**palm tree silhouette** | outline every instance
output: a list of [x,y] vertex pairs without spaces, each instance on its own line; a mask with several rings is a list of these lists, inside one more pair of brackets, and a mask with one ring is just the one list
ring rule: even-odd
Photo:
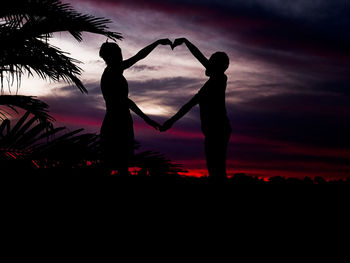
[[[21,77],[25,73],[32,77],[35,73],[41,78],[56,81],[63,81],[74,84],[83,94],[88,92],[79,79],[82,69],[77,65],[79,61],[69,57],[67,53],[49,44],[48,40],[53,37],[53,33],[65,31],[70,33],[77,41],[82,41],[82,32],[89,32],[103,35],[113,40],[122,39],[121,34],[109,31],[107,26],[110,20],[76,12],[69,4],[65,4],[58,0],[13,0],[2,3],[0,11],[0,88],[3,93],[4,81],[5,77],[9,78],[9,89],[16,79],[18,89]],[[52,124],[53,119],[48,112],[48,105],[34,97],[13,95],[0,95],[0,158],[0,165],[4,171],[13,171],[17,169],[29,173],[36,169],[45,168],[62,169],[83,168],[87,166],[99,168],[100,152],[100,138],[97,134],[82,133],[83,129],[69,131],[64,127],[55,128]],[[162,155],[151,151],[136,154],[133,164],[141,169],[139,174],[150,175],[176,175],[183,171],[180,166],[173,164]],[[18,113],[17,107],[27,110],[15,124],[8,117],[8,109]]]
[[[1,91],[3,91],[5,75],[9,80],[9,86],[16,80],[18,86],[22,75],[26,73],[31,77],[35,73],[41,78],[56,81],[62,80],[68,83],[73,83],[81,91],[86,94],[87,90],[78,78],[82,71],[78,65],[79,61],[69,57],[67,53],[49,44],[48,40],[53,37],[53,33],[58,32],[68,32],[78,41],[82,41],[82,32],[89,32],[103,35],[114,40],[122,38],[121,34],[109,31],[107,26],[111,21],[108,19],[96,17],[76,12],[70,5],[57,0],[13,0],[2,3],[0,11],[0,73]],[[3,105],[21,107],[32,112],[42,117],[48,117],[47,110],[44,103],[32,97],[26,99],[22,96],[15,97],[0,95],[0,106]],[[5,112],[0,110],[0,116],[4,117]]]
[[[0,166],[2,171],[16,175],[24,175],[28,176],[41,173],[48,174],[57,174],[60,176],[75,174],[73,175],[89,175],[100,176],[103,172],[103,168],[100,163],[101,153],[100,136],[90,133],[83,133],[83,129],[69,131],[64,127],[59,127],[48,129],[50,123],[40,122],[37,116],[33,116],[30,112],[26,112],[14,125],[12,120],[4,119],[0,126]],[[180,165],[176,165],[159,153],[148,151],[137,153],[134,159],[132,165],[140,168],[138,175],[155,177],[160,176],[178,176],[178,172],[185,172]],[[134,147],[139,148],[138,143]]]

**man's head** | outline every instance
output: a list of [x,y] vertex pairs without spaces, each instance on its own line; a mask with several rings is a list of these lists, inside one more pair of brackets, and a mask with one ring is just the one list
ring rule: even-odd
[[229,66],[229,59],[228,55],[224,52],[216,52],[210,57],[208,66],[206,71],[206,75],[209,76],[211,76],[217,74],[222,74],[226,71]]

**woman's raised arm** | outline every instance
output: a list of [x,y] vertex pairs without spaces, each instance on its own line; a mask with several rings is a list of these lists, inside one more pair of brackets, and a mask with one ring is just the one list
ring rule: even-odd
[[168,39],[160,39],[151,44],[147,46],[141,50],[134,56],[128,59],[123,61],[122,66],[124,70],[130,67],[139,61],[143,59],[149,55],[158,45],[167,45],[171,46],[172,44],[172,42]]

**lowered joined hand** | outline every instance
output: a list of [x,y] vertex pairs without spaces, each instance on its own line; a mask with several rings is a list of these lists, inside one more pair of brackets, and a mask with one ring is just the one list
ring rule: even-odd
[[150,119],[151,120],[147,120],[147,124],[148,124],[157,130],[160,131],[162,126],[156,122]]
[[172,127],[173,124],[172,121],[169,120],[167,121],[161,126],[160,127],[160,132],[164,132],[168,130]]

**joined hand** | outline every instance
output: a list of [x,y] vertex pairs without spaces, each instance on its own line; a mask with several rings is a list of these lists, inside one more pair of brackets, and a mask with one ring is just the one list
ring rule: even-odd
[[158,42],[157,40],[158,44],[163,45],[169,45],[172,49],[173,51],[174,49],[174,48],[181,45],[187,41],[187,39],[185,38],[178,38],[173,41],[175,42],[171,42],[171,40],[167,38],[165,39],[159,39]]
[[162,126],[156,122],[152,120],[147,120],[147,124],[149,124],[151,126],[155,129],[159,131],[161,130]]
[[164,132],[170,129],[171,128],[173,123],[169,120],[167,121],[161,126],[160,127],[159,131],[162,132]]
[[171,45],[172,50],[173,49],[178,46],[183,44],[184,42],[185,44],[186,38],[179,38],[175,39],[175,40]]
[[167,38],[168,39],[160,39],[158,40],[158,44],[163,45],[167,45],[172,46],[173,43]]

